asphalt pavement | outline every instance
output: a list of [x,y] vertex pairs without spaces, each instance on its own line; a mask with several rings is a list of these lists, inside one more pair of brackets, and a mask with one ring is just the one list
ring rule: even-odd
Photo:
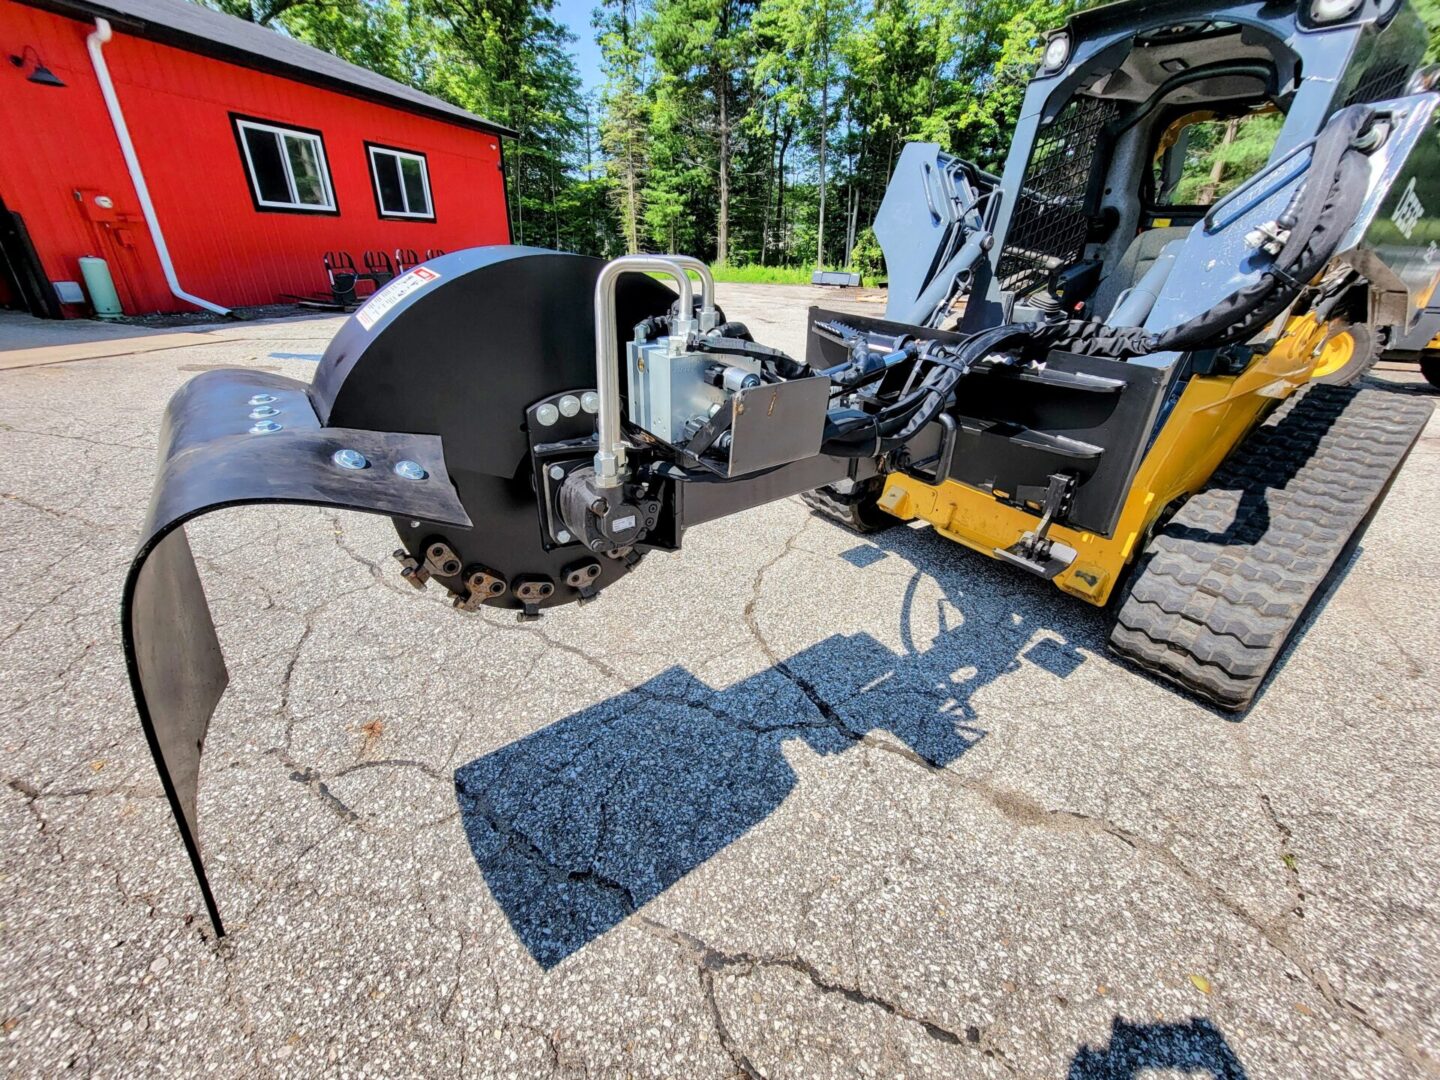
[[[1127,669],[1105,652],[1106,615],[917,526],[857,538],[787,499],[690,532],[683,553],[652,557],[595,603],[521,625],[507,612],[462,613],[400,581],[386,520],[300,508],[245,508],[203,518],[189,530],[232,675],[207,741],[198,818],[230,936],[214,941],[135,715],[119,644],[118,597],[152,485],[157,428],[167,398],[195,372],[239,364],[308,379],[339,320],[313,319],[135,336],[1,326],[0,526],[11,567],[0,600],[0,1060],[6,1076],[245,1075],[619,1077],[1408,1077],[1440,1074],[1440,690],[1434,538],[1439,530],[1440,423],[1433,420],[1355,554],[1252,711],[1237,721]],[[769,344],[801,350],[808,303],[838,301],[880,313],[868,298],[800,287],[721,286],[721,304]],[[1431,394],[1414,373],[1389,369],[1373,379],[1397,394]]]

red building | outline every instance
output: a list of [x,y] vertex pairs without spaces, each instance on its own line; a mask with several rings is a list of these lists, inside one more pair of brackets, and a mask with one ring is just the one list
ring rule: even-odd
[[0,0],[0,118],[0,304],[50,316],[85,313],[84,303],[72,304],[82,255],[105,258],[124,312],[189,311],[200,305],[232,309],[325,290],[324,253],[346,250],[362,268],[365,251],[448,250],[509,241],[501,140],[510,130],[262,27],[180,0]]

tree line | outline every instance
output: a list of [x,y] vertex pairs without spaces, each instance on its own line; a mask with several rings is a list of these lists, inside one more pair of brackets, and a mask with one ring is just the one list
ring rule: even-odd
[[989,167],[1003,160],[1010,128],[1032,70],[1042,31],[1065,21],[1074,0],[985,0],[959,5],[950,0],[606,0],[594,18],[607,74],[599,108],[604,173],[624,250],[647,248],[698,252],[721,263],[844,265],[875,213],[896,158],[906,140],[927,139]]
[[[878,258],[869,229],[900,148],[909,140],[931,141],[988,169],[998,169],[1045,30],[1061,25],[1082,0],[607,0],[594,9],[591,28],[602,53],[604,86],[586,95],[571,53],[574,35],[556,18],[551,0],[207,0],[225,11],[261,23],[517,130],[506,146],[509,210],[515,242],[607,256],[643,250],[681,251],[731,265],[791,266],[873,264]],[[1418,0],[1436,50],[1440,0]]]

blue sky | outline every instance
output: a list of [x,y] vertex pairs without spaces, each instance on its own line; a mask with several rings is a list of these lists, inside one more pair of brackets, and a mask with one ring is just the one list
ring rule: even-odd
[[591,13],[597,5],[597,0],[556,0],[554,7],[555,18],[567,26],[577,39],[571,46],[578,67],[584,91],[598,90],[602,84],[600,50],[594,39],[594,32],[591,26]]

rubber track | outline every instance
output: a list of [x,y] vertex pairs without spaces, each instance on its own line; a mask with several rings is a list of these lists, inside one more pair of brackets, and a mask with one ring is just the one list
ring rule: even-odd
[[1227,710],[1247,708],[1309,604],[1386,489],[1431,415],[1430,402],[1374,389],[1312,385],[1283,405],[1232,452],[1207,484],[1159,532],[1143,553],[1110,635],[1111,650]]
[[900,521],[879,508],[877,500],[883,486],[871,482],[848,494],[843,495],[827,487],[801,493],[801,499],[815,512],[857,533],[870,534],[898,525]]

